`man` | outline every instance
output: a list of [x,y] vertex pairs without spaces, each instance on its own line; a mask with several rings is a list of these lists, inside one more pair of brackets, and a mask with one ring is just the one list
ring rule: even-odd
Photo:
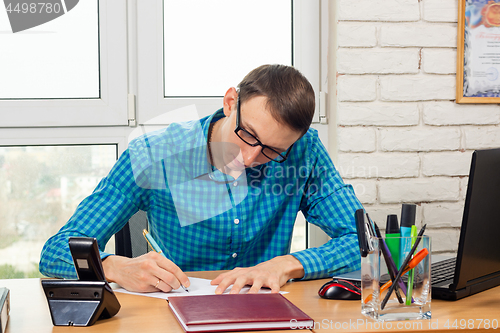
[[[150,231],[162,249],[168,250],[169,260],[154,252],[133,259],[101,253],[106,278],[132,291],[149,292],[161,290],[167,292],[183,285],[189,288],[189,281],[183,270],[229,270],[212,281],[217,286],[216,293],[222,293],[232,284],[231,293],[238,293],[244,285],[251,285],[250,292],[258,292],[261,287],[268,287],[275,293],[290,279],[320,278],[357,269],[360,261],[354,222],[354,211],[362,207],[349,184],[345,186],[314,129],[309,129],[314,112],[314,91],[305,77],[292,67],[280,65],[264,65],[250,72],[236,88],[229,88],[223,99],[223,107],[211,116],[195,121],[171,125],[163,130],[146,135],[130,143],[107,177],[103,179],[91,195],[82,202],[66,225],[44,245],[39,270],[47,276],[74,278],[75,274],[67,243],[70,236],[96,237],[102,252],[109,238],[121,229],[131,216],[139,210],[147,211]],[[298,211],[302,211],[308,221],[321,227],[332,239],[323,246],[289,254],[294,222]]]

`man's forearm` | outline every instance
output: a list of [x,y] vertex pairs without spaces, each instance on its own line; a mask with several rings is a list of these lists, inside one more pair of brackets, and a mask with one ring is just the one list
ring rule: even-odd
[[346,234],[341,237],[332,239],[326,243],[316,248],[310,248],[291,254],[296,258],[303,263],[304,271],[303,279],[310,279],[325,278],[336,274],[343,273],[359,269],[360,261],[360,257],[356,234]]

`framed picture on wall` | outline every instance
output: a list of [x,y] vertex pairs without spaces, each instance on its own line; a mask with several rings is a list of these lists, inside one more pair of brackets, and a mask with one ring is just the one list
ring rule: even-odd
[[457,64],[457,90],[456,103],[500,103],[500,0],[459,0],[458,21]]

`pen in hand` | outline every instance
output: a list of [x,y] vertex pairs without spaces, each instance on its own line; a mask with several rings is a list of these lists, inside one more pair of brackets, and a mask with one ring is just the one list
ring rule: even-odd
[[[172,258],[167,250],[166,254],[168,255],[168,258],[165,254],[154,239],[153,238],[146,229],[143,229],[143,235],[150,246],[154,251],[160,254],[166,258],[170,260],[172,260]],[[189,291],[181,282],[181,286],[186,292],[190,292]]]

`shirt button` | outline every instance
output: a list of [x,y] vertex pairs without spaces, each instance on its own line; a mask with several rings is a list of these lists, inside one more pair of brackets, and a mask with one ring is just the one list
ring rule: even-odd
[[238,254],[237,253],[233,253],[232,256],[232,258],[236,258]]
[[235,224],[239,224],[240,222],[240,220],[239,219],[235,219],[234,222]]
[[233,184],[234,188],[235,187],[239,184],[238,183],[236,180]]

